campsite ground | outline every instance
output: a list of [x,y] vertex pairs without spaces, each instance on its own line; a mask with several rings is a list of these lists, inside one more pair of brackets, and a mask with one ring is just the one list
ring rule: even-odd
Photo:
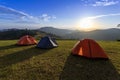
[[120,42],[110,41],[98,41],[99,44],[103,47],[105,51],[108,55],[109,56],[109,60],[92,60],[81,57],[74,56],[69,53],[71,53],[71,49],[77,41],[73,40],[58,40],[59,47],[57,48],[45,50],[46,49],[39,49],[34,47],[37,45],[27,46],[17,46],[14,44],[18,41],[16,40],[5,40],[7,41],[2,40],[1,42],[0,40],[0,80],[120,80]]

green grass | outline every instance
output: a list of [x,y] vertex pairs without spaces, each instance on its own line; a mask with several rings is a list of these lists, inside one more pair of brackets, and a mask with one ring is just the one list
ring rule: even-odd
[[35,48],[36,45],[28,46],[17,46],[14,44],[18,41],[16,40],[7,40],[5,41],[0,41],[0,80],[120,80],[120,42],[110,41],[98,41],[99,44],[103,47],[105,51],[108,55],[109,56],[109,60],[95,60],[87,59],[82,57],[74,56],[71,55],[71,49],[77,41],[73,40],[58,40],[59,47],[52,49],[47,49],[49,50]]

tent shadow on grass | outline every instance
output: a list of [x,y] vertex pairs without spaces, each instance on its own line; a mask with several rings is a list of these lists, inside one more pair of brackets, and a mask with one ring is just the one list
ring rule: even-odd
[[[16,44],[11,44],[13,45],[1,46],[0,45],[0,50],[5,50],[14,48],[23,47],[25,46],[20,46]],[[31,46],[31,45],[30,44],[30,46]]]
[[38,49],[34,47],[27,49],[25,49],[25,50],[14,53],[10,54],[0,57],[0,68],[3,68],[9,66],[13,64],[15,64],[19,62],[21,62],[25,60],[32,58],[31,57],[39,55],[44,53],[50,50],[48,49],[46,50]]
[[68,57],[64,66],[63,70],[60,75],[59,80],[120,80],[120,74],[119,74],[114,66],[110,60],[102,60],[98,59],[100,60],[97,60],[93,59],[95,60],[88,59],[81,57],[71,55],[69,56]]

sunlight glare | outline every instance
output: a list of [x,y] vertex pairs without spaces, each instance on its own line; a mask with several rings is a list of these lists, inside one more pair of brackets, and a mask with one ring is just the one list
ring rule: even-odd
[[94,26],[94,21],[92,19],[86,18],[84,18],[80,20],[79,25],[79,29],[86,31],[88,31],[93,30],[93,29],[95,25]]

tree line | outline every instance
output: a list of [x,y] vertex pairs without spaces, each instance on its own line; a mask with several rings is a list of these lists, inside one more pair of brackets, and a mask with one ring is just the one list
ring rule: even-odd
[[3,38],[4,40],[6,39],[10,40],[8,39],[18,39],[23,36],[25,35],[29,35],[33,36],[36,35],[36,31],[35,30],[21,29],[6,29],[8,30],[4,30],[0,31],[0,37],[1,41]]
[[36,39],[40,39],[42,37],[47,36],[45,35],[50,36],[56,38],[60,38],[60,37],[53,34],[47,33],[37,30],[21,29],[6,29],[8,30],[4,30],[0,31],[0,40],[8,40],[21,39],[19,38],[25,35],[30,35],[36,38]]

